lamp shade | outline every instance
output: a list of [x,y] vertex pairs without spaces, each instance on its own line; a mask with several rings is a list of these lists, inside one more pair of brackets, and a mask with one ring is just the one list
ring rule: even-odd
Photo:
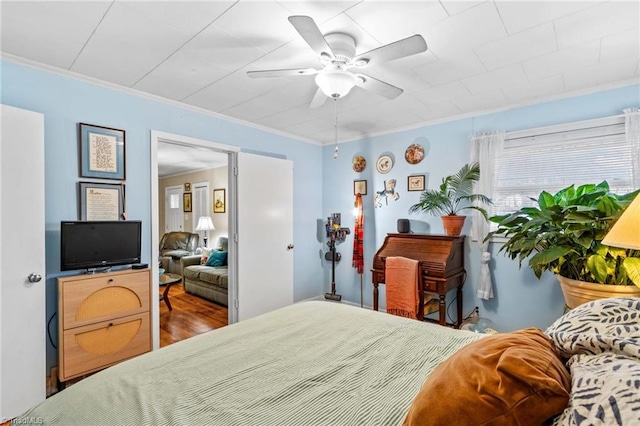
[[195,229],[197,231],[208,231],[215,230],[211,217],[207,216],[201,216]]
[[356,85],[356,78],[354,74],[340,69],[336,69],[334,70],[326,70],[317,74],[315,78],[316,83],[325,95],[332,98],[339,98],[348,94],[351,89]]
[[601,244],[623,248],[640,250],[640,196],[636,196],[632,203],[626,209],[604,238]]

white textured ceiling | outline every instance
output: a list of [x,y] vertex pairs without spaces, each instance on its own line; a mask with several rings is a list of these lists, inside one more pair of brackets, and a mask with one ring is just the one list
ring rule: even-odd
[[159,142],[157,150],[158,177],[165,177],[194,172],[195,171],[227,166],[228,164],[228,155],[217,151],[201,147],[187,146],[169,143]]
[[33,61],[188,104],[308,140],[331,144],[334,139],[334,102],[326,102],[322,108],[307,108],[316,90],[313,76],[260,79],[247,78],[247,70],[311,67],[319,69],[319,60],[287,20],[290,15],[310,15],[324,34],[337,31],[351,34],[356,40],[357,54],[414,34],[421,34],[428,44],[427,52],[368,68],[366,73],[406,90],[401,96],[391,101],[357,87],[337,103],[340,140],[347,140],[445,119],[611,87],[640,82],[640,2],[636,1],[396,1],[157,1],[13,2],[1,1],[1,48],[5,58]]

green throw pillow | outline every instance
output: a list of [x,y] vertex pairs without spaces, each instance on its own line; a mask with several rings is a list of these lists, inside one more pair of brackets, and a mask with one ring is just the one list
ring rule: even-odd
[[216,267],[225,266],[227,263],[227,252],[225,251],[212,251],[210,254],[208,259],[206,263],[207,266],[212,266]]

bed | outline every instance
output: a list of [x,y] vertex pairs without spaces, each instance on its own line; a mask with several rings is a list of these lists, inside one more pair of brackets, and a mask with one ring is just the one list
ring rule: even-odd
[[[490,337],[331,302],[318,301],[300,303],[178,343],[114,366],[71,386],[23,414],[16,422],[40,419],[47,425],[125,424],[132,425],[363,425],[438,424],[438,418],[431,415],[439,410],[450,418],[447,424],[472,424],[457,415],[464,409],[452,411],[451,404],[469,405],[461,395],[464,390],[456,380],[463,380],[479,371],[477,360],[487,358],[486,349],[499,342],[503,351],[493,362],[508,359],[507,353],[513,349],[511,360],[523,358],[522,345],[513,341],[519,333],[504,333]],[[550,396],[529,382],[527,377],[515,377],[542,399],[535,403],[527,399],[537,412],[550,404]],[[527,339],[535,338],[545,345],[557,345],[540,330],[524,330]],[[570,379],[557,350],[552,348],[548,353],[560,360],[560,381]],[[503,416],[483,424],[518,424]],[[566,324],[561,322],[556,328],[565,328],[553,337],[558,340],[567,335]],[[567,391],[558,414],[571,408]],[[535,349],[533,359],[545,358],[541,349]],[[470,393],[485,393],[476,382]],[[640,303],[637,299],[633,308],[640,312]],[[418,420],[426,408],[430,415]],[[471,415],[478,419],[477,409],[471,409]],[[498,404],[489,397],[491,409]],[[507,399],[515,392],[508,388]],[[489,370],[503,370],[492,365]],[[426,398],[427,406],[419,406]],[[532,419],[528,424],[540,423]]]

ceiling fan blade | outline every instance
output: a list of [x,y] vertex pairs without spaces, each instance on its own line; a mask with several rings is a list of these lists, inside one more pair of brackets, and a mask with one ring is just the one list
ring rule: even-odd
[[247,75],[254,78],[273,77],[286,77],[291,76],[310,75],[314,75],[319,71],[312,68],[301,68],[299,69],[291,69],[269,70],[247,71]]
[[388,99],[394,99],[404,92],[404,90],[390,84],[374,78],[367,75],[361,74],[357,74],[356,85],[364,89],[371,91]]
[[309,106],[309,108],[317,108],[322,107],[328,98],[322,91],[320,88],[318,88]]
[[288,18],[290,22],[306,42],[317,55],[321,57],[325,56],[330,59],[334,59],[334,54],[320,30],[313,19],[311,17],[298,15],[296,16],[291,16]]
[[393,60],[423,52],[427,50],[427,45],[424,39],[421,35],[414,35],[407,38],[382,46],[359,55],[353,59],[353,62],[358,68]]

